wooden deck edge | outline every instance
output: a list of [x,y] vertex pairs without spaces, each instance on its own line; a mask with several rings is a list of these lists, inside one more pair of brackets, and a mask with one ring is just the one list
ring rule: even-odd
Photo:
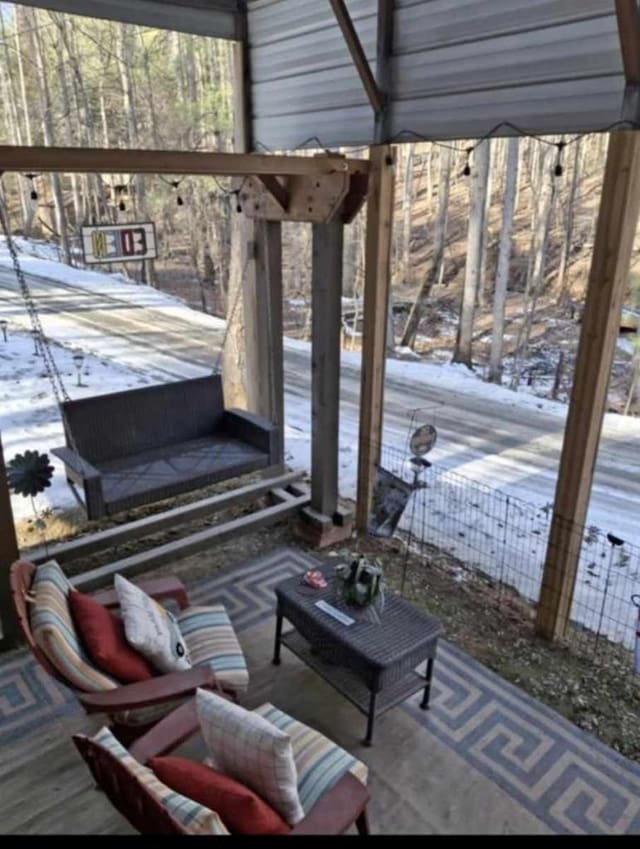
[[307,493],[229,521],[214,528],[209,528],[186,537],[102,566],[72,579],[74,586],[84,591],[92,591],[101,587],[110,582],[116,573],[125,573],[130,576],[203,550],[214,542],[220,542],[239,533],[245,533],[276,522],[298,511],[309,503],[311,496]]
[[303,472],[290,472],[249,484],[234,490],[216,495],[128,523],[93,534],[87,535],[71,541],[48,547],[47,551],[42,548],[24,554],[25,558],[36,565],[54,558],[61,564],[91,554],[109,547],[139,539],[157,532],[164,530],[168,527],[210,515],[211,513],[231,507],[267,494],[270,490],[285,487],[300,480],[303,476]]

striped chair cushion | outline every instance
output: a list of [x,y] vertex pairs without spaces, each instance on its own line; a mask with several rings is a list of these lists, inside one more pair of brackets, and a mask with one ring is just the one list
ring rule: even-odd
[[99,692],[119,687],[118,682],[95,667],[80,643],[72,619],[68,602],[68,594],[74,590],[58,564],[52,560],[38,567],[34,575],[31,588],[34,601],[30,614],[30,622],[35,643],[40,647],[49,661],[72,687],[84,692]]
[[93,737],[93,741],[118,758],[148,792],[160,802],[170,815],[188,834],[199,835],[228,835],[228,831],[217,814],[204,806],[175,792],[158,780],[152,771],[134,759],[108,729],[104,727]]
[[306,815],[316,803],[346,772],[350,772],[365,785],[369,774],[367,766],[317,731],[292,718],[267,702],[253,711],[289,735],[291,740],[298,779],[298,793],[301,804]]
[[240,691],[246,690],[249,682],[249,676],[243,652],[228,615],[222,604],[207,606],[195,606],[179,613],[177,619],[180,630],[187,646],[193,667],[209,665],[221,681]]

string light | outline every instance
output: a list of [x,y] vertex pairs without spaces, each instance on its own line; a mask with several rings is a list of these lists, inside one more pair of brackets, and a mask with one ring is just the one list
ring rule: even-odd
[[466,160],[465,165],[463,171],[463,176],[470,176],[471,172],[471,167],[470,163],[471,157],[474,151],[474,147],[469,147],[466,151]]
[[[179,188],[181,180],[176,180],[171,182],[171,184],[173,188],[177,191]],[[177,194],[176,201],[177,206],[183,206],[184,201],[183,200],[180,194]]]
[[25,177],[30,180],[31,184],[31,188],[30,195],[31,200],[36,201],[38,200],[38,194],[36,190],[33,182],[37,174],[25,174]]
[[558,150],[554,174],[557,178],[563,175],[563,163],[562,165],[563,152],[566,146],[566,142],[562,141],[557,144],[557,150]]

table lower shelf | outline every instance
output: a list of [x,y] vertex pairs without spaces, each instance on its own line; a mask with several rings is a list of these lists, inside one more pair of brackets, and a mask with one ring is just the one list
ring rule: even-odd
[[[365,683],[350,668],[323,660],[318,651],[313,651],[310,645],[298,631],[291,630],[281,636],[281,643],[345,697],[365,715],[369,715],[371,692]],[[378,692],[375,707],[376,716],[404,701],[425,687],[426,681],[424,676],[413,670],[402,678],[388,685]]]

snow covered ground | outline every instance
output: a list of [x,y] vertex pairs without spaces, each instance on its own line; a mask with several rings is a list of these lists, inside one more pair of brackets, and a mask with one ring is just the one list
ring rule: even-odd
[[[60,264],[50,246],[22,243],[21,263],[26,272],[57,282],[42,284],[46,294],[42,319],[48,337],[55,341],[54,355],[73,398],[206,373],[211,366],[177,355],[170,345],[145,345],[145,309],[168,320],[167,327],[184,323],[203,332],[203,336],[221,341],[224,321],[193,310],[175,298],[115,276]],[[412,516],[424,516],[430,540],[497,578],[503,577],[531,599],[537,598],[548,529],[548,498],[511,511],[507,533],[500,523],[504,495],[489,495],[472,481],[493,480],[511,496],[531,500],[531,490],[526,481],[536,459],[514,459],[507,450],[496,456],[473,456],[461,465],[454,445],[440,443],[429,458],[435,463],[430,490],[424,490],[402,519],[405,529]],[[0,318],[8,321],[6,343],[0,334],[0,423],[6,460],[28,448],[46,451],[64,442],[59,415],[30,333],[28,319],[17,295],[2,288],[0,274]],[[573,616],[591,627],[600,614],[605,593],[605,621],[612,620],[611,636],[629,643],[635,610],[629,601],[632,592],[638,592],[639,566],[633,558],[614,568],[604,568],[601,548],[595,558],[584,557],[578,582]],[[392,359],[386,364],[389,379],[425,387],[425,394],[439,386],[491,404],[541,411],[563,421],[567,410],[566,405],[485,383],[463,366]],[[310,469],[310,397],[286,375],[286,459],[292,467]],[[357,398],[343,400],[341,408],[340,453],[340,485],[343,496],[355,497],[357,470]],[[55,299],[75,299],[79,315],[102,310],[102,321],[112,299],[130,304],[126,316],[140,336],[111,332],[56,312]],[[59,512],[76,505],[56,459],[53,486],[38,499],[39,508]],[[630,542],[640,543],[640,529],[633,520],[621,526],[602,504],[590,519],[606,530],[618,527]],[[640,421],[607,414],[607,430],[636,446],[640,435]],[[400,424],[397,418],[385,427],[384,443],[403,452],[407,442],[409,419]],[[17,520],[31,518],[30,501],[14,496],[12,502]],[[285,349],[309,357],[309,343],[286,339]],[[79,348],[85,355],[79,387],[72,355]],[[0,271],[6,276],[10,261],[6,247],[0,241]],[[360,368],[360,353],[344,352],[343,365]],[[543,451],[546,438],[543,434],[538,447]]]

